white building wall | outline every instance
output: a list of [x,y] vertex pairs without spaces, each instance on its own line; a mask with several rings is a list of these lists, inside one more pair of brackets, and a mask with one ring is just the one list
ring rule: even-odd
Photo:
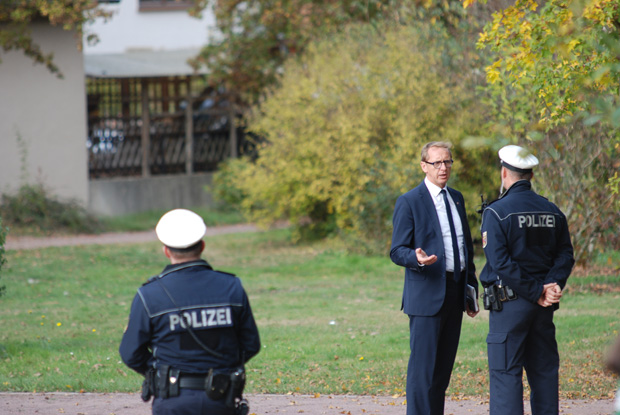
[[101,8],[114,13],[113,17],[106,21],[99,19],[85,27],[85,31],[96,33],[100,41],[95,45],[84,44],[84,54],[104,54],[123,53],[140,50],[151,50],[155,51],[166,50],[191,49],[199,48],[207,44],[209,33],[214,30],[215,22],[213,13],[208,10],[204,10],[200,19],[191,17],[186,10],[174,11],[139,11],[139,0],[123,0],[119,3],[101,4]]
[[68,32],[59,27],[53,27],[46,23],[36,23],[31,25],[34,40],[45,54],[53,52],[55,63],[64,75],[64,79],[59,79],[41,64],[36,64],[20,51],[0,52],[0,151],[0,193],[16,191],[22,184],[39,182],[44,184],[50,192],[63,199],[75,199],[87,207],[88,199],[88,181],[86,143],[87,133],[85,79],[82,53],[77,49],[75,33]]

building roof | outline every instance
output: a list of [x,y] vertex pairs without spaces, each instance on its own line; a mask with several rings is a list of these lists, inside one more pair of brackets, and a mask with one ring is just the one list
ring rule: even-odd
[[187,63],[188,59],[196,57],[199,53],[200,49],[183,49],[185,50],[151,51],[136,51],[114,54],[84,54],[84,60],[85,72],[87,76],[101,78],[113,78],[179,76],[202,74],[207,73],[205,68],[197,72]]

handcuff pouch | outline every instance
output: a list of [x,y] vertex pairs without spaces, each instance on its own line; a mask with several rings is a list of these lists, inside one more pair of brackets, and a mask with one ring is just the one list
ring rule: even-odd
[[208,374],[205,383],[205,391],[208,397],[213,400],[220,400],[224,398],[230,386],[230,374],[228,373],[218,371],[211,369]]

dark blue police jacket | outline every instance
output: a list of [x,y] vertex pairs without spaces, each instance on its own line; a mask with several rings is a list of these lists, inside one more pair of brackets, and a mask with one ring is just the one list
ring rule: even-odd
[[484,286],[490,285],[499,279],[514,290],[518,295],[534,303],[540,298],[544,284],[556,282],[563,289],[574,265],[573,248],[571,242],[566,218],[556,205],[531,190],[531,183],[526,180],[515,182],[500,199],[491,203],[483,212],[481,231],[483,247],[487,261],[480,275],[480,280]]
[[[239,278],[233,275],[213,270],[206,261],[201,260],[167,266],[160,276],[153,277],[139,289],[132,303],[128,326],[123,336],[119,350],[122,359],[126,365],[143,375],[149,368],[164,364],[180,369],[184,373],[206,374],[210,369],[229,369],[244,363],[260,351],[259,335],[246,293]],[[217,357],[205,351],[189,332],[188,324],[202,343],[221,356]]]

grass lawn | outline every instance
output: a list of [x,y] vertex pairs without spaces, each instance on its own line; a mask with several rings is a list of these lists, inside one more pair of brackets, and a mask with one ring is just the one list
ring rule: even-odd
[[[408,357],[408,320],[400,310],[404,272],[386,257],[369,257],[347,254],[333,241],[293,245],[288,229],[265,232],[225,235],[208,238],[205,257],[215,268],[235,273],[241,277],[249,296],[261,335],[263,350],[248,364],[249,380],[246,391],[250,393],[359,394],[403,395]],[[131,245],[49,248],[30,251],[9,251],[1,282],[6,285],[6,295],[0,299],[0,391],[138,391],[142,378],[121,364],[117,351],[133,297],[138,286],[150,276],[158,273],[167,264],[157,243]],[[620,284],[615,276],[593,276],[568,281],[579,289],[568,290],[556,315],[557,336],[561,357],[561,393],[563,397],[588,398],[612,397],[617,379],[602,370],[602,358],[609,344],[617,336],[620,323]],[[488,328],[488,313],[483,311],[474,320],[465,316],[456,366],[448,393],[453,396],[488,396],[485,336]]]
[[[102,223],[103,230],[111,232],[119,231],[117,232],[137,231],[152,230],[154,225],[168,210],[155,210],[145,212],[126,215],[115,217],[110,217],[98,218]],[[190,209],[200,215],[208,226],[237,224],[246,221],[240,213],[233,210],[226,210],[222,209],[218,210],[202,207],[191,207]]]

